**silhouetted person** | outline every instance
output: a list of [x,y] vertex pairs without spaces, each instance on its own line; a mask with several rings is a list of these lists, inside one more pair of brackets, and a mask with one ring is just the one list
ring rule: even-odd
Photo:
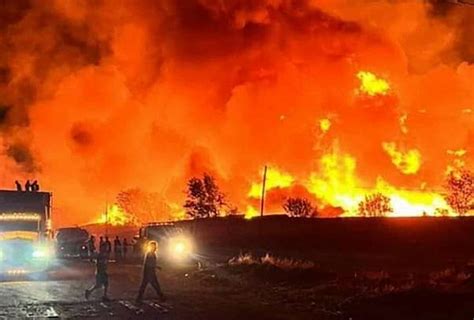
[[100,236],[99,241],[99,248],[105,243],[103,238],[104,237]]
[[128,251],[128,246],[129,246],[128,242],[126,238],[124,238],[123,241],[123,258],[126,259]]
[[136,300],[138,303],[142,301],[143,295],[148,284],[150,284],[155,290],[160,299],[163,300],[165,299],[164,295],[161,290],[161,288],[156,275],[156,269],[161,270],[161,267],[157,265],[157,259],[156,255],[157,247],[157,243],[153,241],[149,243],[149,248],[147,253],[146,253],[143,265],[143,273],[142,280]]
[[15,182],[17,192],[18,191],[22,191],[22,187],[21,183],[17,180]]
[[37,180],[36,180],[31,184],[30,189],[31,187],[31,191],[36,192],[40,191],[39,190],[39,185]]
[[96,251],[95,241],[95,237],[92,235],[91,235],[88,241],[88,246],[89,256],[92,257],[95,255]]
[[27,180],[25,184],[25,191],[31,191],[31,184],[29,180]]
[[105,238],[105,242],[107,253],[110,257],[111,249],[112,251],[112,246],[110,241],[107,235]]
[[122,249],[122,246],[118,236],[116,236],[114,240],[114,254],[116,259],[122,258],[121,257]]
[[110,301],[107,296],[108,286],[108,277],[107,268],[108,256],[105,242],[100,246],[98,255],[96,257],[96,281],[94,285],[90,288],[85,290],[85,298],[88,299],[93,291],[102,287],[103,287],[103,294],[102,301]]

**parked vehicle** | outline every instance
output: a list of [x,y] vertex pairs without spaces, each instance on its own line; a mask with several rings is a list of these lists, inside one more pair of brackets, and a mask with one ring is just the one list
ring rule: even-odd
[[151,223],[144,225],[140,228],[138,237],[135,238],[135,252],[139,252],[143,254],[148,250],[148,245],[150,241],[155,241],[158,245],[158,256],[166,260],[174,262],[186,262],[195,261],[195,248],[191,237],[182,229],[178,227],[172,222],[162,222],[158,223]]
[[15,276],[46,271],[54,260],[54,248],[52,240],[50,202],[51,198],[51,194],[47,192],[43,192],[0,190],[0,275]]
[[56,237],[56,248],[57,256],[62,258],[73,257],[79,257],[83,258],[88,257],[88,245],[89,233],[84,229],[77,227],[70,227],[68,228],[61,228],[57,230]]

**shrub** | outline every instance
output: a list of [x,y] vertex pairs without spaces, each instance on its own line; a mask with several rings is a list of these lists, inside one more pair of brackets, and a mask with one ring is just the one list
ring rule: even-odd
[[391,199],[388,197],[380,193],[376,193],[374,194],[365,196],[365,199],[359,203],[358,208],[358,215],[365,217],[381,217],[385,216],[389,213],[393,212],[393,209],[391,205]]
[[295,198],[289,197],[291,198],[287,198],[283,204],[283,208],[289,216],[294,217],[313,217],[317,215],[317,210],[310,201],[304,198],[300,198],[296,197]]
[[470,210],[474,208],[474,176],[471,172],[466,170],[463,170],[459,172],[450,172],[447,179],[445,187],[447,189],[447,193],[445,196],[446,201],[453,209],[457,213],[462,216],[466,214]]

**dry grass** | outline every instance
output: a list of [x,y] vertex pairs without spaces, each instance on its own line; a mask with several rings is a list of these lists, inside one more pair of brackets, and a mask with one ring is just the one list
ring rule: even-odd
[[229,265],[235,266],[236,265],[252,265],[257,264],[259,263],[258,259],[254,257],[249,253],[243,254],[241,253],[239,256],[235,257],[232,258],[228,261]]
[[315,268],[315,266],[314,262],[308,261],[291,259],[287,258],[279,258],[272,256],[267,253],[264,257],[261,258],[262,263],[272,265],[285,270],[300,269],[311,269]]
[[240,265],[264,265],[273,266],[280,269],[285,270],[294,270],[298,269],[302,270],[306,270],[315,268],[315,264],[313,262],[288,258],[281,258],[273,256],[267,253],[265,256],[259,258],[252,256],[249,252],[230,259],[228,263],[233,266]]
[[227,265],[230,272],[250,277],[254,280],[273,283],[283,283],[298,285],[312,285],[335,279],[335,273],[325,271],[316,266],[314,262],[288,258],[280,258],[267,254],[262,257],[256,257],[248,253],[242,254],[229,260]]
[[429,277],[429,281],[431,285],[436,286],[450,284],[456,284],[463,283],[471,277],[470,274],[464,271],[457,270],[454,268],[447,268],[437,272],[430,273]]
[[354,278],[362,279],[370,281],[382,281],[386,280],[390,278],[388,272],[381,270],[383,271],[371,271],[359,272],[354,274]]

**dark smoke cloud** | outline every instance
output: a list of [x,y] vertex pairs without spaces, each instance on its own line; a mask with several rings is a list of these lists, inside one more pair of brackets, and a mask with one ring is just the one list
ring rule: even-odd
[[[66,16],[54,6],[54,1],[48,2],[22,0],[20,1],[2,1],[0,13],[0,52],[0,105],[9,106],[2,109],[2,124],[1,129],[6,136],[16,135],[19,127],[25,131],[29,131],[29,107],[37,101],[48,96],[55,90],[55,86],[63,77],[89,65],[99,65],[101,59],[109,53],[108,42],[102,35],[96,35],[88,20],[73,20]],[[34,152],[28,149],[28,144],[22,144],[18,147],[15,142],[4,141],[8,155],[28,172],[34,171],[37,166],[33,165],[34,159]],[[100,9],[92,1],[84,1],[89,10]]]
[[80,147],[85,148],[91,145],[94,141],[93,134],[90,128],[87,128],[87,125],[81,124],[82,123],[78,123],[74,125],[73,126],[71,130],[71,138],[75,144],[76,144]]
[[14,1],[2,0],[0,3],[0,29],[4,30],[9,26],[16,23],[22,19],[28,12],[31,8],[31,4],[30,0],[22,0]]
[[8,113],[11,108],[10,106],[2,105],[0,105],[0,128],[2,124],[7,121],[8,117]]
[[473,63],[474,61],[474,50],[472,44],[474,40],[474,2],[463,1],[430,0],[431,8],[430,12],[439,22],[444,23],[456,30],[455,37],[451,47],[449,48],[442,54],[445,62],[452,62],[454,51],[456,54],[456,58],[453,62],[458,63],[462,61]]
[[17,143],[15,144],[11,144],[6,147],[6,154],[10,157],[25,170],[25,172],[29,174],[34,173],[38,170],[38,168],[35,162],[33,155],[29,149],[28,146],[21,143]]

